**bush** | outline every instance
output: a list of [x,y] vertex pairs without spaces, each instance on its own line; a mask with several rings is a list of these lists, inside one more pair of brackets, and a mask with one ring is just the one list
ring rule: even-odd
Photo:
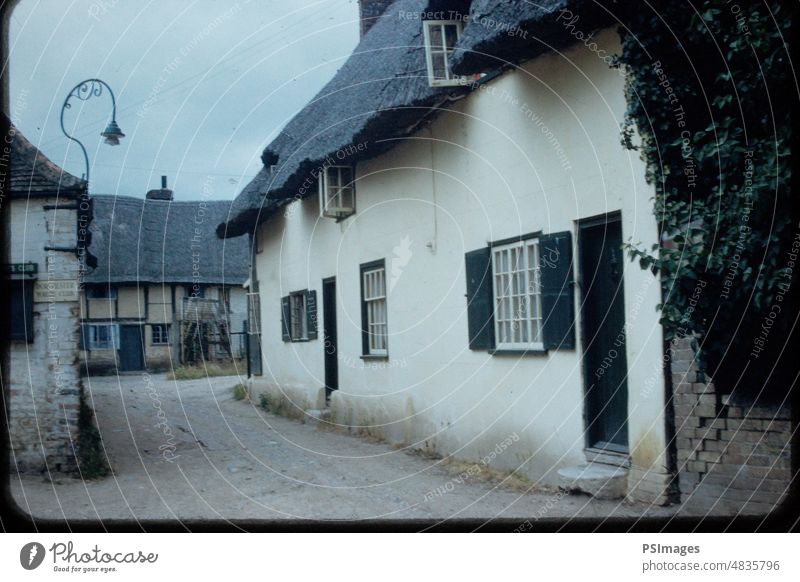
[[272,397],[267,394],[263,392],[259,394],[259,406],[265,411],[273,414],[280,415],[282,414],[280,399]]
[[238,383],[240,384],[235,385],[232,389],[233,398],[238,401],[245,400],[248,396],[248,392],[247,388],[244,384]]

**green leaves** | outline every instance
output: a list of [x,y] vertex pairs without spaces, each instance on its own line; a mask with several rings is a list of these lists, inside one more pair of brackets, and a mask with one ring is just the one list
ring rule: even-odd
[[[737,329],[757,328],[777,300],[779,282],[790,237],[791,126],[787,121],[795,85],[788,59],[789,26],[798,7],[782,5],[780,18],[775,18],[764,6],[748,5],[745,12],[733,12],[729,6],[708,0],[696,3],[697,13],[684,3],[657,2],[654,9],[632,2],[621,27],[623,53],[619,60],[629,73],[626,83],[627,107],[621,142],[631,150],[636,143],[646,166],[646,178],[655,187],[654,212],[663,235],[662,244],[647,250],[626,244],[631,260],[638,260],[640,268],[660,273],[664,300],[660,310],[667,335],[701,333],[706,356],[718,360],[735,345]],[[658,61],[674,96],[669,97],[653,66]],[[706,282],[699,300],[692,297],[700,280]],[[777,329],[792,318],[776,320],[774,334],[783,333]]]

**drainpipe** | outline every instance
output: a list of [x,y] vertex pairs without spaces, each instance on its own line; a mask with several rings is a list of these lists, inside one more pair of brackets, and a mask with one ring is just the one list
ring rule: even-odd
[[436,173],[434,151],[434,145],[432,131],[429,125],[427,129],[428,135],[428,140],[430,151],[431,181],[433,210],[433,238],[426,245],[434,255],[436,254],[438,241],[438,219],[436,189]]

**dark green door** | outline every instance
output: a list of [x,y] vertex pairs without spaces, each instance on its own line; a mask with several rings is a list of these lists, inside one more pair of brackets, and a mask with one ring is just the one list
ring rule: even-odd
[[323,314],[324,336],[325,340],[324,345],[324,358],[326,393],[326,398],[330,397],[331,393],[338,389],[338,341],[336,311],[336,285],[335,278],[331,278],[323,280]]
[[145,366],[143,350],[143,327],[140,325],[120,325],[119,367],[121,371],[132,371],[143,370]]
[[628,453],[627,407],[628,401],[624,295],[623,290],[623,260],[621,223],[619,216],[582,223],[580,229],[582,308],[587,435],[587,446],[623,453]]

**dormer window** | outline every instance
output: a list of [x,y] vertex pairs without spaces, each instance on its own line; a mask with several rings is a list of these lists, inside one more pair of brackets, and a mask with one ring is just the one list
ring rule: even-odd
[[330,166],[323,169],[319,176],[320,207],[322,216],[341,220],[355,213],[355,197],[354,170],[352,166]]
[[462,77],[452,73],[450,64],[451,56],[462,32],[462,21],[427,20],[423,22],[428,74],[430,86],[449,86],[458,85],[463,83]]

